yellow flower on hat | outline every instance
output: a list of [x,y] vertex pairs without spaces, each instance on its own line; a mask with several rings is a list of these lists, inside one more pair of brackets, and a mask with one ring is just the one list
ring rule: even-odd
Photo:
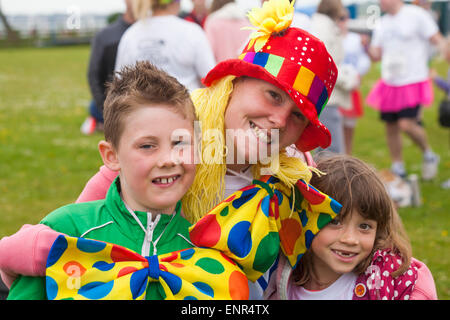
[[255,27],[249,27],[245,29],[257,30],[250,35],[251,40],[249,44],[249,49],[254,43],[256,52],[262,49],[272,34],[281,32],[289,28],[293,19],[294,9],[294,0],[292,3],[288,0],[270,0],[265,2],[264,1],[262,8],[253,8],[247,15],[251,24]]

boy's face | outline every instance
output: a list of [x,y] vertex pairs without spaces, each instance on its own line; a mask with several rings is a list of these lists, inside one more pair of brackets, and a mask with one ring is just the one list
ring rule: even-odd
[[318,276],[325,275],[329,279],[334,276],[336,279],[341,275],[353,271],[358,264],[368,257],[372,251],[376,236],[377,224],[376,220],[366,219],[357,212],[353,211],[347,215],[345,219],[341,221],[337,218],[324,227],[315,237],[312,242],[311,247],[313,254],[314,269]]
[[195,166],[193,156],[194,151],[193,144],[193,120],[184,119],[181,114],[177,113],[165,106],[139,107],[124,119],[124,129],[115,153],[117,160],[115,169],[120,171],[120,177],[123,199],[134,210],[170,214],[174,211],[176,204],[185,194],[193,182],[195,175]]

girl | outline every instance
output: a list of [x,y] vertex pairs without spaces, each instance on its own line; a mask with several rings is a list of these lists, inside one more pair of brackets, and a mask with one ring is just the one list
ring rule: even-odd
[[[318,119],[332,93],[337,75],[337,68],[323,42],[303,30],[291,27],[294,3],[287,0],[271,0],[264,3],[263,8],[256,8],[248,14],[255,31],[239,58],[222,61],[207,74],[203,81],[206,87],[194,91],[191,95],[202,129],[201,159],[194,182],[183,199],[183,211],[189,222],[194,223],[232,193],[251,184],[253,179],[258,179],[263,174],[272,174],[291,187],[299,178],[308,182],[313,174],[304,159],[311,165],[309,151],[318,147],[327,148],[331,142],[331,136],[327,128]],[[77,202],[102,199],[117,174],[104,167],[87,184]],[[259,282],[250,284],[250,299],[262,299],[262,293],[267,286],[268,274]],[[269,155],[261,155],[260,150],[275,150]],[[32,232],[28,228],[23,232]]]
[[318,160],[317,168],[327,174],[320,176],[315,175],[311,180],[314,186],[329,194],[343,205],[340,215],[323,228],[315,237],[310,248],[293,271],[286,263],[284,257],[280,257],[280,261],[276,273],[272,278],[265,295],[268,299],[299,299],[380,300],[437,299],[433,277],[425,264],[411,257],[411,247],[400,219],[382,183],[373,170],[363,162],[353,157],[344,155],[337,155]]

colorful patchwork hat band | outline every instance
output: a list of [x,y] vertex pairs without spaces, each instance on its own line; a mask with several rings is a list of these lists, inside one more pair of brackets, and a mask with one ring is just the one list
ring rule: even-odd
[[251,35],[251,39],[238,58],[223,61],[211,70],[203,80],[205,86],[210,86],[215,81],[227,75],[247,76],[265,80],[277,86],[287,92],[305,116],[309,119],[310,123],[296,143],[297,147],[303,151],[309,151],[319,146],[325,148],[331,144],[331,136],[327,128],[317,119],[326,105],[334,87],[337,76],[337,68],[331,56],[326,49],[324,43],[320,40],[302,29],[290,27],[294,13],[293,3],[288,0],[271,0],[264,3],[262,8],[255,8],[247,15],[257,31]]

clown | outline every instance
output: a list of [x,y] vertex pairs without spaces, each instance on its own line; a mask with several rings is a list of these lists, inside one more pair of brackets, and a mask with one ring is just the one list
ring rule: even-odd
[[[310,150],[320,147],[325,148],[331,144],[331,134],[318,118],[333,90],[337,75],[337,68],[322,42],[303,30],[290,27],[295,5],[287,0],[273,0],[264,3],[262,8],[257,8],[249,13],[249,19],[255,27],[251,39],[237,59],[223,61],[210,71],[203,81],[207,88],[195,90],[191,95],[202,127],[202,133],[214,128],[223,134],[219,139],[211,139],[207,136],[203,135],[202,152],[203,160],[207,165],[199,166],[194,184],[185,198],[185,209],[196,214],[206,212],[227,196],[227,184],[228,174],[237,171],[251,179],[260,177],[262,167],[269,167],[274,175],[291,187],[299,178],[308,182],[311,177],[311,167],[307,167],[300,157],[290,157],[288,150],[292,148],[302,151],[308,160]],[[257,144],[271,143],[270,136],[278,130],[279,142],[279,154],[271,154],[270,159],[259,159],[253,166],[248,162],[252,147],[235,144],[236,140],[225,139],[225,131],[230,129],[248,132],[248,141],[253,141],[251,134],[255,134]],[[235,154],[244,154],[247,163],[226,163],[225,158],[232,148]],[[201,197],[202,202],[196,202],[195,197]]]

